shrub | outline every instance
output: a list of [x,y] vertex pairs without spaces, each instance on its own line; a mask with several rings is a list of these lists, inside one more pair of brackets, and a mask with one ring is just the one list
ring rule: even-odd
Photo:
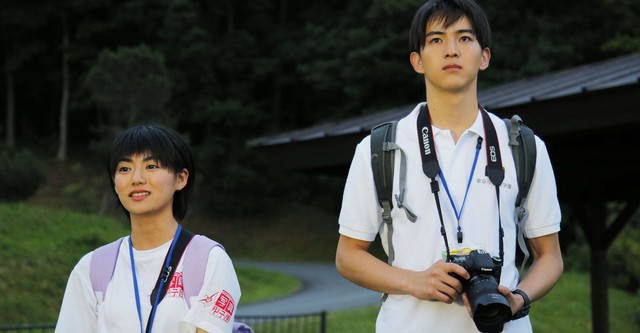
[[29,151],[25,149],[5,148],[0,148],[0,178],[0,201],[6,201],[13,202],[25,200],[34,194],[46,179],[39,160]]

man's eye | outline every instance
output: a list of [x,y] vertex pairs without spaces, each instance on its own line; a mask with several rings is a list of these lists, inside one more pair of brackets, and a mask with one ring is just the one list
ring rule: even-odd
[[473,41],[473,38],[469,36],[464,36],[459,39],[464,42],[469,42]]
[[118,168],[118,171],[121,172],[126,172],[130,170],[130,168],[126,167],[122,167]]
[[441,43],[442,40],[439,38],[434,38],[430,40],[430,43],[435,44]]

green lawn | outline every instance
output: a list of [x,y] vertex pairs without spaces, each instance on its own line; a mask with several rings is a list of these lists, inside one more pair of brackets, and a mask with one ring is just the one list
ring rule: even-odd
[[[56,321],[66,282],[70,272],[82,255],[100,246],[129,233],[128,223],[117,219],[43,208],[24,204],[0,204],[0,262],[4,263],[0,267],[0,294],[2,298],[0,302],[0,325],[13,324],[51,323]],[[238,267],[237,271],[243,291],[242,304],[260,301],[295,291],[300,287],[300,282],[294,278],[280,273],[267,272],[251,267]]]
[[[22,204],[0,204],[0,260],[3,264],[0,268],[0,294],[2,298],[0,305],[0,325],[9,324],[55,323],[69,272],[82,255],[101,245],[128,233],[128,223],[116,219],[43,208]],[[590,290],[588,274],[567,272],[549,295],[534,304],[532,310],[532,320],[535,333],[582,333],[591,331]],[[238,267],[237,271],[243,291],[242,303],[246,304],[292,292],[300,287],[300,282],[286,275],[270,272],[265,272],[253,267]],[[609,295],[611,332],[622,333],[638,333],[640,325],[640,297],[610,288]],[[378,305],[359,309],[327,313],[327,333],[349,332],[355,333],[373,332]],[[285,248],[281,252],[296,255],[296,250],[286,249],[287,243],[283,241],[271,249]],[[297,256],[289,259],[305,260],[304,253]],[[265,255],[282,259],[282,254]],[[319,254],[309,253],[310,257],[317,259]],[[331,237],[323,236],[328,244]]]

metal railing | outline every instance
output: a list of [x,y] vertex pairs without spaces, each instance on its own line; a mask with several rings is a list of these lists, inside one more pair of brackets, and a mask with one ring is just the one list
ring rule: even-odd
[[55,324],[32,324],[28,325],[10,325],[0,326],[0,332],[15,333],[50,333],[54,332]]
[[[240,316],[236,317],[236,321],[242,322],[248,325],[253,329],[255,333],[326,333],[326,311],[320,313],[295,315],[273,316]],[[31,324],[29,325],[0,325],[0,333],[54,333],[55,324]]]
[[326,333],[326,312],[321,312],[322,313],[292,315],[274,316],[240,316],[236,317],[236,321],[243,322],[250,326],[255,333]]

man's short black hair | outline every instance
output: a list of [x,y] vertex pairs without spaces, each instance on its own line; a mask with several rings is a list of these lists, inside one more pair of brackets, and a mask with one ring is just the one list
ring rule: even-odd
[[442,22],[444,27],[447,28],[462,18],[466,16],[470,22],[475,35],[482,49],[490,47],[491,41],[491,33],[489,24],[486,15],[480,6],[473,0],[430,0],[418,9],[414,16],[410,31],[410,52],[419,52],[423,48],[426,42],[426,29],[428,24],[436,22]]
[[[115,187],[114,178],[117,166],[123,159],[139,154],[152,156],[162,167],[168,169],[177,174],[187,169],[190,174],[186,185],[182,190],[175,192],[173,203],[173,216],[179,221],[183,219],[187,212],[188,204],[188,197],[195,181],[196,172],[191,149],[177,132],[160,125],[140,125],[128,129],[121,133],[114,141],[109,152],[107,168],[112,189]],[[128,217],[131,215],[118,201]]]

